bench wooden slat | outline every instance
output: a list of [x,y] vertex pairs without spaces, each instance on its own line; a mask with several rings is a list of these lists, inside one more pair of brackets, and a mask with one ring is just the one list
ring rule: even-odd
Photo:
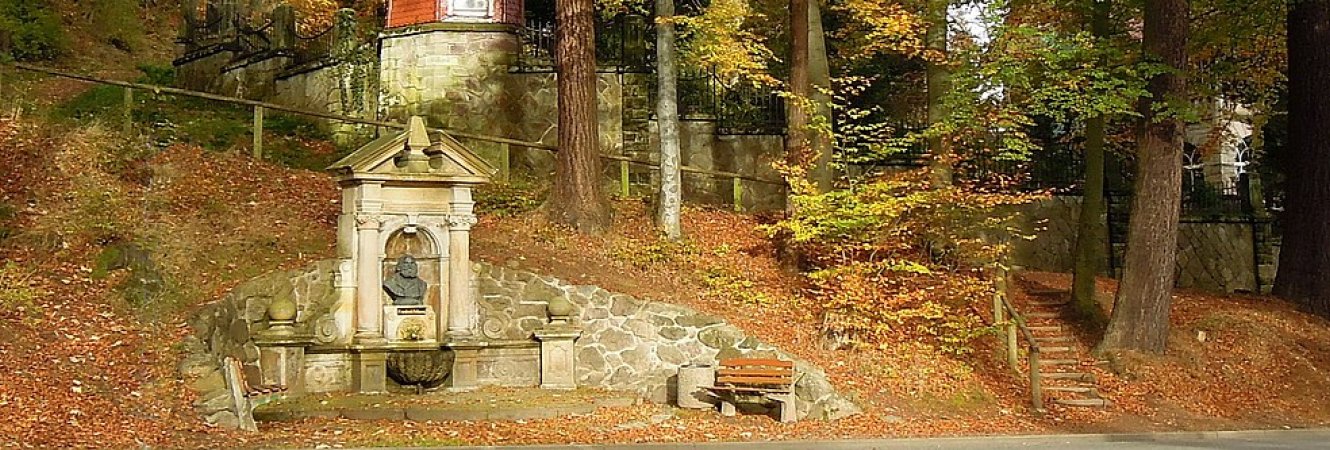
[[717,376],[773,376],[777,377],[786,376],[793,376],[794,370],[751,369],[744,369],[722,368],[717,371]]
[[766,393],[786,393],[790,391],[789,389],[778,389],[758,387],[721,386],[714,387],[710,387],[707,389],[718,392],[743,392]]
[[792,383],[794,377],[738,377],[733,376],[729,377],[717,377],[716,384],[751,385],[787,385]]
[[739,358],[720,360],[720,366],[724,367],[747,366],[789,367],[793,368],[795,364],[791,361],[787,361],[776,359]]

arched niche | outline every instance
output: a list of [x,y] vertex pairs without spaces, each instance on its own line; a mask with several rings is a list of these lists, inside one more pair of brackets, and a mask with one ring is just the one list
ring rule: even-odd
[[[441,253],[441,243],[424,228],[407,226],[399,229],[391,233],[385,244],[382,279],[386,280],[394,274],[398,259],[404,255],[411,255],[417,262],[419,277],[428,283],[428,290],[424,300],[425,305],[440,305],[440,298],[442,290],[442,275],[444,271]],[[383,305],[392,305],[391,299],[384,293]]]

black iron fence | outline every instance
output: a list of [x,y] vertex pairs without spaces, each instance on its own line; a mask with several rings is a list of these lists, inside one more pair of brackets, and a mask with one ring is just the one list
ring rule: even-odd
[[348,9],[339,10],[334,17],[334,23],[320,32],[305,36],[296,31],[296,13],[290,5],[282,4],[265,13],[251,13],[239,8],[231,1],[207,2],[205,17],[198,18],[191,15],[196,11],[186,8],[185,25],[178,42],[185,47],[185,53],[174,62],[178,65],[221,52],[231,52],[235,54],[234,60],[259,59],[274,56],[290,56],[289,67],[295,68],[323,61],[334,61],[353,52],[345,49],[359,49],[375,39],[376,29],[361,24],[355,15],[355,11]]
[[[742,82],[731,84],[724,83],[710,71],[686,69],[679,72],[677,83],[678,109],[680,116],[687,119],[714,120],[717,125],[716,133],[724,135],[751,135],[784,134],[786,125],[785,102],[779,92],[769,87]],[[656,99],[656,78],[652,76],[648,92],[648,102],[654,106]]]
[[[645,16],[638,14],[621,14],[610,18],[597,18],[595,37],[595,58],[598,66],[622,72],[650,72],[654,61],[654,32],[650,20]],[[518,61],[518,70],[533,72],[553,71],[555,58],[557,29],[555,21],[547,19],[528,20],[519,34],[521,45]]]

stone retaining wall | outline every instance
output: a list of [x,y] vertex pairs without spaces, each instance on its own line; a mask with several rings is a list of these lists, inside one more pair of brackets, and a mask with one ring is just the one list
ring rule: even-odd
[[251,338],[254,334],[267,328],[266,312],[273,299],[284,297],[293,299],[298,307],[298,323],[306,334],[312,324],[319,324],[336,298],[332,283],[332,275],[336,267],[336,260],[326,260],[304,269],[266,274],[241,284],[220,300],[202,307],[190,322],[194,333],[183,340],[184,356],[179,365],[179,372],[199,395],[194,406],[210,425],[229,428],[238,428],[238,419],[232,410],[232,400],[221,371],[222,360],[227,357],[237,358],[249,367],[257,364],[261,353]]
[[573,323],[583,328],[583,334],[576,342],[576,378],[579,386],[635,392],[655,402],[670,402],[677,369],[684,364],[715,365],[718,359],[734,357],[776,357],[795,361],[797,371],[802,375],[795,387],[800,418],[835,419],[858,413],[859,408],[836,392],[822,370],[744,332],[720,318],[677,305],[648,301],[590,286],[571,285],[558,279],[516,269],[479,264],[477,278],[480,299],[482,332],[487,338],[496,339],[529,336],[547,320],[545,309],[551,298],[563,298],[574,304]]
[[[1177,286],[1218,292],[1255,291],[1267,292],[1273,281],[1278,249],[1268,222],[1218,219],[1210,220],[1184,219],[1179,225],[1177,275]],[[1014,240],[1015,264],[1028,269],[1057,272],[1070,272],[1074,270],[1074,252],[1081,201],[1081,196],[1054,196],[1040,202],[1025,206],[1021,209],[1025,231],[1035,236],[1033,240]],[[1107,258],[1100,262],[1100,273],[1107,276],[1110,262]],[[1106,253],[1109,243],[1103,243]]]

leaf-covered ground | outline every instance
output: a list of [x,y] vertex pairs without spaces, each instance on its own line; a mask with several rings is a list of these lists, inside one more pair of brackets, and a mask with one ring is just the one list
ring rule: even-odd
[[[602,237],[583,237],[545,222],[537,211],[485,215],[475,231],[472,251],[480,259],[708,311],[827,369],[834,383],[865,406],[866,414],[835,422],[780,424],[765,416],[722,417],[710,411],[674,411],[650,405],[598,411],[594,414],[525,422],[429,423],[358,422],[326,419],[267,425],[257,435],[207,428],[190,406],[195,399],[175,370],[189,313],[245,279],[267,271],[300,266],[331,254],[337,188],[325,174],[296,170],[185,146],[155,149],[92,126],[61,130],[24,119],[0,119],[0,392],[0,447],[107,447],[332,446],[705,441],[1269,427],[1325,425],[1329,417],[1330,325],[1270,298],[1180,293],[1174,312],[1174,335],[1169,356],[1124,361],[1118,374],[1105,374],[1102,386],[1117,406],[1103,411],[1052,409],[1046,417],[1030,414],[1024,380],[1000,366],[996,338],[981,338],[972,354],[961,357],[910,344],[863,351],[827,350],[818,332],[818,301],[805,292],[799,278],[780,270],[770,243],[758,229],[764,218],[708,209],[689,209],[685,215],[686,244],[666,244],[657,239],[640,200],[618,201],[615,230]],[[1066,282],[1064,274],[1032,274],[1033,281],[1053,287]],[[125,252],[146,255],[146,259],[114,257]]]

